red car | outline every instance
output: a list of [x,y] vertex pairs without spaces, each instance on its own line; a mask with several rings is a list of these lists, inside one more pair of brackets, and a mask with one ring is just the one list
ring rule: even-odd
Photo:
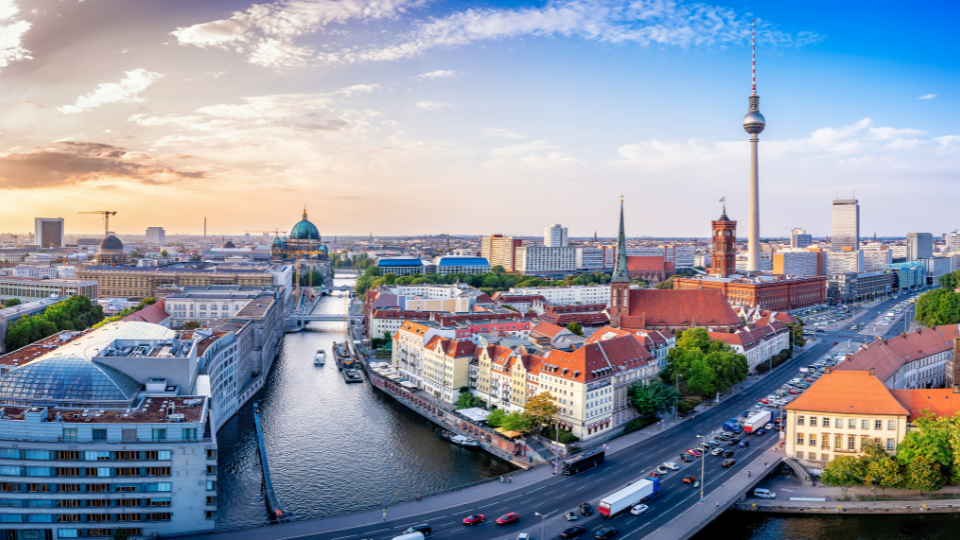
[[702,453],[699,450],[691,448],[686,450],[686,454],[696,457],[702,457]]
[[760,400],[760,403],[767,404],[771,403],[769,402],[771,401],[766,398],[764,398]]
[[474,514],[476,515],[471,515],[463,519],[463,525],[473,525],[480,524],[485,522],[485,516],[481,514]]
[[837,345],[838,343],[837,341],[833,341],[832,343],[833,345]]
[[797,389],[791,388],[789,391],[790,394],[798,394],[800,393]]
[[496,525],[504,525],[516,522],[519,520],[519,514],[511,512],[502,516],[496,520]]

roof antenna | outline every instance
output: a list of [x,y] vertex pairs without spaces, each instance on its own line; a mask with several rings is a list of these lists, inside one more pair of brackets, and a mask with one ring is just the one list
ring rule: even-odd
[[755,49],[755,17],[752,21],[752,94],[750,95],[756,96],[756,72]]

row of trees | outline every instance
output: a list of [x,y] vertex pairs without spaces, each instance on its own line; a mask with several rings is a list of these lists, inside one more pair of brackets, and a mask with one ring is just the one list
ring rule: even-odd
[[898,447],[896,457],[890,455],[873,440],[865,441],[863,454],[855,458],[851,456],[838,456],[824,468],[821,478],[822,483],[842,488],[845,497],[850,487],[871,486],[882,488],[904,488],[918,491],[919,493],[937,491],[949,482],[955,483],[960,482],[960,414],[950,417],[939,417],[929,412],[914,422],[914,429],[908,433]]
[[941,287],[923,294],[916,302],[915,319],[929,327],[950,324],[960,324],[960,293],[955,292],[960,285],[960,271],[955,271],[941,276],[939,280]]
[[4,308],[11,307],[22,304],[22,301],[18,298],[10,298],[5,301],[1,302]]
[[681,333],[676,342],[676,347],[668,351],[666,367],[659,373],[664,382],[672,383],[678,380],[681,387],[686,393],[711,398],[718,392],[724,392],[734,385],[745,380],[749,371],[749,366],[745,356],[737,353],[727,344],[719,340],[711,340],[705,328],[689,328]]
[[[144,299],[137,305],[133,307],[124,309],[114,316],[108,318],[104,318],[99,322],[93,325],[92,328],[99,328],[109,323],[116,322],[133,313],[141,310],[148,305],[156,304],[156,297],[149,297]],[[192,329],[187,327],[186,325],[196,321],[189,321],[183,325],[183,329]],[[198,322],[191,328],[199,328],[199,323]]]
[[84,296],[74,296],[56,303],[37,315],[23,317],[14,322],[8,327],[5,342],[7,350],[15,350],[64,330],[83,330],[89,328],[104,319],[102,307],[92,303],[90,299]]

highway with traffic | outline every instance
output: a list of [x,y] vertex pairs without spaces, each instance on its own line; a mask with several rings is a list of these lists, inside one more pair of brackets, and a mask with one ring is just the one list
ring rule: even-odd
[[[746,469],[755,455],[779,441],[779,432],[772,431],[762,436],[743,434],[742,439],[751,443],[745,448],[723,444],[722,448],[734,450],[736,463],[728,468],[720,467],[725,458],[706,455],[689,463],[682,462],[679,454],[698,445],[700,435],[713,439],[725,421],[748,411],[757,411],[756,404],[799,374],[798,368],[822,361],[828,353],[844,351],[872,338],[849,328],[852,321],[839,330],[817,333],[819,340],[754,383],[729,393],[712,407],[648,439],[608,455],[604,464],[572,476],[557,475],[524,485],[503,494],[406,517],[370,522],[370,514],[359,515],[356,526],[296,536],[308,540],[389,540],[400,535],[410,526],[429,523],[433,540],[515,539],[523,532],[533,539],[556,539],[564,529],[577,524],[586,530],[578,537],[593,539],[597,530],[611,526],[618,530],[613,539],[640,538],[669,521],[684,509],[701,501],[701,488],[683,482],[683,476],[694,475],[702,483],[706,504],[714,504],[710,497],[712,490],[732,475],[747,474]],[[612,519],[603,518],[596,509],[601,498],[648,476],[651,470],[668,461],[680,464],[680,470],[662,475],[660,493],[645,503],[650,508],[640,515],[633,515],[628,511]],[[584,501],[593,506],[594,513],[568,522],[564,517],[564,512],[575,511]],[[874,317],[868,310],[884,312],[898,300],[890,299],[866,308],[862,323]],[[497,517],[515,511],[520,517],[518,521],[505,525],[494,524]],[[463,524],[464,517],[481,514],[487,518],[483,523],[467,526]],[[890,325],[887,335],[895,335],[903,329],[899,325]],[[317,529],[323,529],[323,520],[315,522]],[[270,538],[281,538],[267,533]]]

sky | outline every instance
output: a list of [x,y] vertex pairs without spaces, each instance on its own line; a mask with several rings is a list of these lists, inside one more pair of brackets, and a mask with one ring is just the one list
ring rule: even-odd
[[169,234],[202,233],[204,216],[211,234],[291,229],[305,206],[323,235],[540,234],[545,226],[562,223],[573,237],[616,234],[619,197],[625,197],[628,236],[707,236],[725,197],[728,213],[746,235],[749,188],[749,144],[742,125],[750,91],[751,20],[757,27],[757,91],[768,126],[760,136],[761,236],[776,238],[799,226],[818,236],[829,234],[831,199],[855,196],[860,200],[862,235],[901,236],[909,232],[941,233],[960,227],[955,209],[960,175],[960,35],[954,28],[960,9],[956,2],[896,3],[891,1],[803,2],[624,0],[472,1],[408,0],[284,0],[273,2],[211,0],[0,0],[0,233],[32,230],[34,217],[65,217],[68,235],[102,230],[100,218],[79,211],[113,210],[112,231],[141,235],[147,226],[163,226]]

